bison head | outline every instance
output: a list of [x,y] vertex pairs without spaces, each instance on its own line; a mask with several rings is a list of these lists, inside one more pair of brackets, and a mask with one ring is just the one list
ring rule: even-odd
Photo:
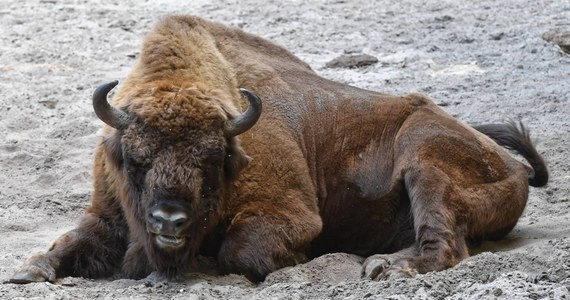
[[122,186],[122,204],[131,227],[131,240],[142,245],[148,258],[158,271],[165,271],[170,275],[183,268],[187,259],[192,259],[205,235],[215,227],[221,214],[220,200],[228,183],[247,165],[250,159],[240,147],[236,136],[250,129],[260,117],[261,103],[259,98],[245,89],[240,89],[250,104],[246,112],[240,115],[233,109],[233,101],[223,94],[198,85],[182,88],[168,85],[137,89],[120,95],[125,104],[120,108],[112,107],[107,101],[107,93],[118,84],[114,81],[103,85],[96,89],[93,96],[93,105],[98,118],[115,129],[104,141],[107,157],[117,167],[124,182]]

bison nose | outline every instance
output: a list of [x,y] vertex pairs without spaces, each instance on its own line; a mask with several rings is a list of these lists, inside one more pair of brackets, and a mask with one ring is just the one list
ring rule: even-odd
[[177,236],[186,226],[188,224],[188,220],[187,215],[183,212],[177,212],[169,213],[159,209],[150,212],[149,219],[150,223],[156,232],[157,234],[173,236]]

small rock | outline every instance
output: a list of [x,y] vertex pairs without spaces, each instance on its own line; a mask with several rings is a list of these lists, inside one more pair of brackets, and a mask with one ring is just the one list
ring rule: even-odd
[[49,99],[45,99],[47,100],[43,100],[37,101],[44,106],[49,109],[54,109],[58,103],[57,100]]
[[60,279],[58,283],[63,286],[72,287],[81,285],[81,283],[85,281],[83,278],[73,277],[67,277]]
[[439,17],[435,17],[435,21],[440,22],[449,22],[454,20],[454,17],[447,15],[446,15]]
[[344,54],[358,54],[362,53],[362,50],[359,48],[347,48],[349,49],[344,49]]
[[463,37],[459,39],[459,43],[464,44],[469,44],[474,42],[475,40],[474,38],[468,37]]
[[493,34],[490,36],[491,41],[492,40],[501,40],[505,35],[505,33],[504,32],[501,32]]
[[378,60],[376,57],[366,54],[356,54],[352,55],[341,55],[340,57],[336,58],[325,64],[325,67],[330,68],[354,68],[366,66],[374,64],[378,62]]
[[551,31],[550,31],[543,34],[542,37],[545,41],[552,42],[556,44],[560,47],[562,51],[566,53],[570,53],[570,31],[566,31],[555,30]]

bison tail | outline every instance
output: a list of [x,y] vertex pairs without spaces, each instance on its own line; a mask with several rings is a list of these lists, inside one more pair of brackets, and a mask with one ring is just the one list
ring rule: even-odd
[[529,184],[534,187],[540,187],[546,185],[548,181],[549,175],[547,167],[543,159],[536,150],[530,138],[529,131],[521,122],[517,123],[513,121],[511,121],[501,124],[489,124],[474,126],[473,128],[486,135],[505,148],[516,152],[524,157],[531,166],[534,171],[534,174],[529,175]]

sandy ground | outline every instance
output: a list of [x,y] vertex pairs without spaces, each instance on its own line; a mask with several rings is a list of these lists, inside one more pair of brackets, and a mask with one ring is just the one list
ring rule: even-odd
[[[472,257],[449,270],[403,279],[376,282],[359,278],[361,258],[342,253],[326,255],[308,263],[274,272],[260,285],[254,286],[241,276],[214,276],[201,273],[189,274],[187,281],[173,283],[157,282],[150,280],[98,280],[67,277],[56,282],[24,285],[0,283],[0,299],[77,299],[112,298],[157,299],[161,298],[196,299],[489,299],[568,299],[570,295],[570,129],[570,55],[540,37],[546,32],[570,29],[570,2],[566,0],[540,1],[507,0],[499,1],[399,1],[341,0],[289,1],[231,0],[217,1],[73,0],[40,0],[26,1],[0,0],[0,281],[4,282],[31,254],[45,250],[56,237],[74,226],[90,199],[92,155],[101,123],[92,112],[90,96],[97,84],[114,79],[123,80],[137,57],[143,37],[162,16],[175,13],[195,14],[258,34],[290,49],[325,77],[369,89],[395,94],[417,91],[427,94],[454,116],[470,124],[501,121],[508,118],[521,119],[528,125],[551,170],[551,180],[546,188],[531,190],[528,206],[514,231],[503,241],[472,249]],[[354,69],[325,67],[326,63],[344,54],[367,54],[379,59],[375,64]]]

